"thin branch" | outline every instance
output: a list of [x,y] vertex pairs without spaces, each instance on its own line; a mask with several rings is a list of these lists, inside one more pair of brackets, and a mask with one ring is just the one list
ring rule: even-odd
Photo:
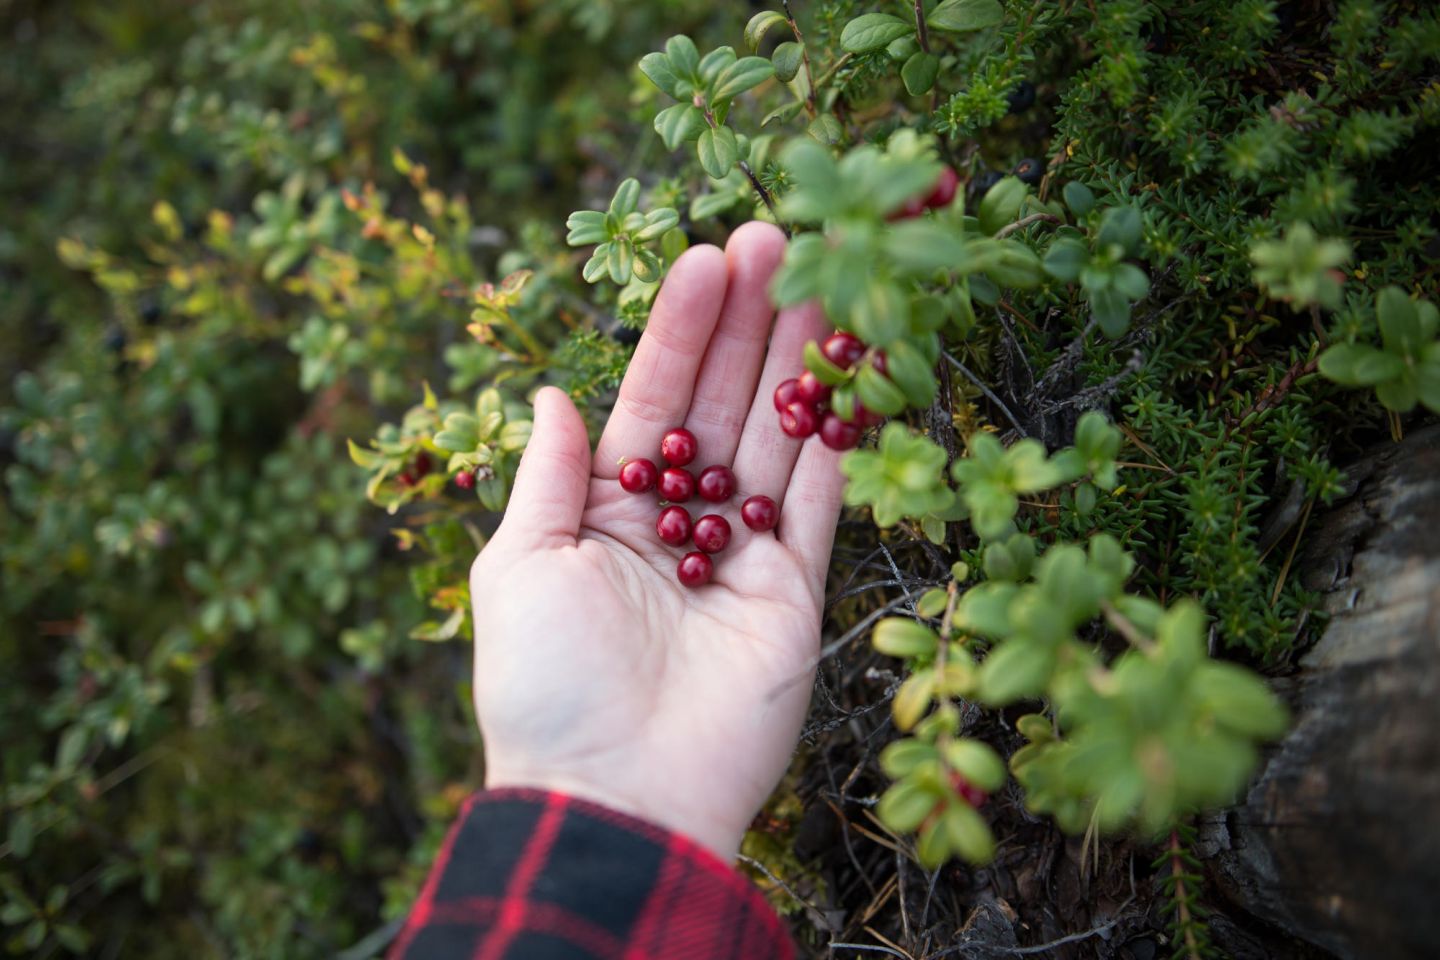
[[882,953],[908,960],[914,960],[905,954],[888,947],[883,946],[833,942],[827,945],[833,956],[833,951],[837,949],[846,949]]
[[928,30],[925,20],[923,5],[923,0],[914,0],[914,13],[917,32],[917,37],[920,49],[926,53],[930,53]]
[[[760,181],[746,160],[740,159],[736,161],[739,167],[746,176],[775,221],[782,230],[788,239],[792,236],[792,231],[778,216],[772,196]],[[704,103],[703,98],[697,94],[695,98],[695,104],[702,107],[704,117],[711,130],[717,130],[722,125],[717,122],[709,105]]]
[[988,398],[999,407],[1022,437],[1029,435],[1017,417],[999,397],[982,381],[956,358],[947,351],[944,355],[956,369],[960,372]]
[[821,929],[827,932],[835,932],[834,926],[824,913],[810,901],[796,893],[787,883],[771,871],[761,862],[742,853],[737,855],[737,859],[741,862],[764,874],[767,878],[779,886],[792,898],[812,913],[812,920]]
[[1005,226],[994,235],[995,239],[1002,239],[1023,228],[1037,222],[1060,223],[1060,218],[1052,214],[1041,212],[1037,212],[1026,216],[1019,220]]
[[790,8],[789,0],[782,0],[782,6],[784,14],[793,33],[802,50],[802,62],[805,69],[807,88],[805,107],[808,115],[814,120],[817,113],[815,94],[815,79],[811,65],[807,47],[797,21]]

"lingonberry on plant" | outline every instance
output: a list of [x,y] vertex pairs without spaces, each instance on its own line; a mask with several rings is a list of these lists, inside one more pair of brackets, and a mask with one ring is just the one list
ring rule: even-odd
[[821,352],[829,361],[842,369],[850,369],[864,355],[865,345],[859,338],[847,332],[839,331],[826,338],[821,345]]
[[796,401],[787,406],[780,416],[780,423],[782,431],[788,436],[799,439],[803,439],[812,435],[818,427],[818,418],[813,408],[807,403]]
[[682,428],[675,428],[665,434],[661,442],[661,456],[671,467],[682,467],[693,461],[698,451],[698,444],[696,438],[689,430]]
[[959,183],[959,176],[949,165],[943,167],[940,175],[930,193],[924,201],[926,207],[932,209],[939,209],[949,206],[956,195]]
[[411,469],[412,469],[415,481],[417,482],[422,479],[430,473],[433,467],[433,462],[428,454],[423,452],[418,454]]
[[810,371],[806,369],[797,379],[796,391],[798,400],[812,405],[821,403],[828,399],[831,393],[831,388],[823,383]]
[[654,463],[648,459],[641,458],[625,462],[621,468],[619,475],[619,482],[623,489],[631,493],[644,493],[654,488],[657,481],[658,471]]
[[704,469],[699,476],[697,484],[698,493],[702,499],[714,503],[724,502],[734,494],[737,483],[734,473],[726,466],[714,465]]
[[456,474],[454,478],[454,482],[457,487],[463,490],[472,490],[475,486],[476,480],[475,473],[469,470],[465,470]]
[[731,527],[723,517],[715,514],[708,514],[695,521],[692,531],[692,538],[695,546],[706,553],[717,553],[727,546],[731,537]]
[[697,587],[709,582],[713,573],[713,563],[710,557],[699,551],[693,551],[685,555],[679,562],[677,569],[677,578],[684,585],[688,587]]
[[888,375],[888,359],[884,350],[877,350],[871,353],[871,364],[878,374]]
[[773,529],[779,521],[779,510],[774,500],[768,496],[756,494],[746,499],[741,508],[741,517],[746,526],[750,529],[757,532],[763,532]]
[[858,445],[861,432],[861,427],[857,424],[844,421],[836,414],[832,412],[827,414],[821,422],[819,433],[822,442],[828,447],[835,450],[849,450]]
[[773,396],[774,405],[777,411],[783,413],[788,406],[799,399],[797,394],[798,382],[797,378],[790,378],[778,385]]
[[949,778],[951,787],[965,803],[974,808],[982,806],[988,799],[988,794],[983,790],[973,784],[957,771],[951,771]]
[[690,472],[679,467],[671,467],[661,472],[658,482],[658,490],[662,499],[675,503],[681,503],[687,501],[695,494],[695,479]]
[[661,511],[656,522],[656,532],[661,541],[672,546],[682,546],[690,537],[692,529],[691,515],[681,506],[669,506]]

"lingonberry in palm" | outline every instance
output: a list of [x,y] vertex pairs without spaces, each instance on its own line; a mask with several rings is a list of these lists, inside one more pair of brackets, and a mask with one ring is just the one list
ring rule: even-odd
[[849,450],[858,445],[861,432],[861,427],[857,424],[844,421],[836,413],[829,413],[824,418],[820,426],[819,432],[822,442],[828,447],[835,450]]
[[849,369],[862,358],[866,345],[857,337],[847,332],[841,331],[830,335],[821,345],[821,352],[829,361],[842,369]]
[[661,498],[672,503],[681,503],[687,501],[694,495],[696,483],[692,473],[680,467],[671,467],[661,472],[658,482],[658,491]]
[[779,521],[779,510],[774,500],[768,496],[756,494],[746,499],[741,508],[741,519],[749,529],[758,532],[763,532],[773,529]]
[[773,401],[777,412],[783,413],[788,406],[799,399],[797,391],[798,387],[798,379],[790,378],[778,385],[773,395]]
[[737,482],[734,474],[727,466],[715,465],[706,468],[700,473],[697,483],[697,489],[701,498],[712,503],[719,503],[729,499],[735,493]]
[[797,379],[796,395],[798,400],[812,405],[822,403],[828,399],[831,393],[831,387],[824,384],[810,371],[806,369]]
[[713,574],[713,563],[710,557],[699,551],[693,551],[682,557],[677,567],[677,579],[684,585],[688,587],[697,587],[703,585],[709,581]]
[[799,439],[803,439],[812,435],[818,427],[819,420],[812,406],[804,402],[796,401],[787,406],[780,416],[780,423],[782,431],[788,436]]
[[643,458],[626,461],[621,468],[619,475],[619,482],[623,489],[631,493],[644,493],[654,488],[658,478],[658,471],[654,463],[648,459]]
[[661,442],[661,456],[671,467],[682,467],[693,461],[698,451],[698,443],[693,433],[684,428],[675,428],[665,434]]
[[656,522],[656,532],[661,541],[672,546],[683,546],[691,536],[692,524],[690,516],[684,508],[679,506],[669,506],[661,511]]
[[715,514],[707,514],[695,521],[691,534],[695,546],[706,553],[717,553],[727,546],[731,537],[731,527],[723,517]]

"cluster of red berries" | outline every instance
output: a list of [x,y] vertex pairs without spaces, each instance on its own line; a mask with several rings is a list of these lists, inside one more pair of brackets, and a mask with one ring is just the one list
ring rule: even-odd
[[[780,416],[780,429],[789,436],[801,439],[817,434],[825,445],[836,450],[849,450],[858,445],[863,429],[880,424],[884,418],[864,408],[857,400],[848,419],[830,407],[832,388],[819,380],[813,372],[806,370],[797,377],[785,380],[776,389],[773,396],[774,405]],[[839,331],[828,337],[820,346],[821,353],[835,366],[848,371],[855,367],[868,353],[871,366],[882,375],[887,374],[886,357],[883,350],[870,351],[864,342],[848,332]]]
[[433,467],[432,461],[428,454],[421,452],[409,466],[396,477],[401,486],[407,489],[414,487],[430,473]]
[[[649,459],[626,459],[621,466],[618,482],[626,492],[641,494],[657,489],[663,505],[656,522],[657,536],[666,545],[681,547],[690,542],[698,549],[684,554],[677,567],[677,579],[686,587],[698,587],[708,582],[714,573],[711,555],[724,549],[731,540],[731,526],[725,518],[715,513],[706,514],[692,521],[689,511],[680,505],[698,494],[702,500],[718,505],[730,500],[737,490],[737,478],[729,467],[718,465],[707,466],[697,477],[685,468],[698,456],[698,443],[693,433],[683,428],[674,428],[662,437],[660,453],[668,468],[662,471]],[[773,529],[778,522],[779,512],[776,503],[768,496],[754,495],[745,500],[740,511],[742,521],[752,530],[762,532]]]

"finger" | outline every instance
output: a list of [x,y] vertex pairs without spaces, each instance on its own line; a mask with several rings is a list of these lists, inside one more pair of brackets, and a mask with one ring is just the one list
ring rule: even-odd
[[555,387],[545,387],[536,394],[533,429],[519,466],[499,534],[512,542],[524,542],[536,546],[575,543],[588,493],[591,461],[588,436],[584,422],[567,394]]
[[780,311],[757,392],[753,398],[735,458],[735,472],[741,482],[743,495],[763,494],[782,504],[802,442],[786,436],[779,426],[779,414],[774,408],[773,393],[780,383],[799,374],[803,369],[803,352],[805,344],[811,340],[823,339],[830,329],[819,305],[813,302]]
[[710,244],[690,248],[674,263],[657,296],[651,315],[622,383],[614,409],[599,442],[594,461],[595,475],[609,480],[618,476],[620,458],[658,458],[659,441],[666,431],[683,423],[690,404],[698,370],[720,313],[727,282],[725,254]]
[[777,531],[779,539],[799,556],[817,596],[823,596],[827,571],[841,508],[845,479],[839,469],[839,462],[845,453],[827,448],[816,438],[806,442],[798,457],[788,485]]
[[703,464],[731,464],[738,447],[764,359],[775,309],[767,291],[785,250],[785,234],[772,224],[756,221],[740,226],[731,236],[725,250],[729,278],[720,317],[702,362],[684,425],[696,435]]

